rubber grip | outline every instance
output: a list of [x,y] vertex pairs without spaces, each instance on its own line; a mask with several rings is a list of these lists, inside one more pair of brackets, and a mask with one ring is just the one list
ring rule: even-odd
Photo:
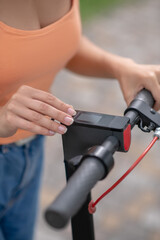
[[102,178],[105,172],[105,169],[103,165],[100,161],[95,158],[91,157],[90,157],[86,159],[85,159],[77,170],[72,176],[69,180],[66,186],[58,196],[48,208],[45,213],[45,217],[49,225],[56,228],[61,228],[65,227],[70,218],[74,216],[80,208],[86,199],[87,196],[90,191],[97,182],[99,180]]
[[[140,102],[142,101],[144,102],[151,107],[153,107],[153,106],[155,102],[155,101],[152,95],[148,90],[144,89],[140,91],[136,96],[133,101],[134,103],[137,99],[138,101],[136,102]],[[132,110],[127,111],[127,109],[131,108],[129,107],[132,106],[132,102],[131,102],[128,108],[127,108],[125,112],[125,116],[129,118],[130,120],[131,128],[133,128],[138,121],[139,120],[139,116],[137,111]]]
[[146,89],[144,89],[140,91],[135,98],[136,99],[143,101],[151,107],[153,107],[153,106],[155,102],[155,101],[151,93],[151,92]]

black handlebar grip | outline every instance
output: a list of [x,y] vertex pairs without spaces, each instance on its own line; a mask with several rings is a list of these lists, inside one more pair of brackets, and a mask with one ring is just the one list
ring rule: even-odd
[[56,228],[64,228],[70,218],[75,215],[85,201],[88,194],[93,187],[103,176],[105,172],[105,169],[103,165],[100,161],[95,158],[91,157],[89,157],[84,161],[83,161],[81,165],[68,181],[67,185],[62,191],[59,195],[54,201],[48,208],[45,213],[45,217],[49,225]]
[[152,92],[147,91],[149,90],[144,89],[140,91],[137,95],[134,100],[139,100],[143,101],[151,107],[153,107],[153,106],[155,102],[155,101],[151,93]]
[[141,102],[144,102],[151,107],[153,107],[153,106],[155,102],[155,101],[152,95],[148,90],[144,89],[140,91],[133,100],[125,111],[125,116],[129,118],[130,120],[131,127],[133,128],[138,121],[139,120],[139,116],[138,112],[132,109],[131,111],[130,108],[131,108],[133,103],[137,105],[137,110],[139,106],[140,103],[141,105]]

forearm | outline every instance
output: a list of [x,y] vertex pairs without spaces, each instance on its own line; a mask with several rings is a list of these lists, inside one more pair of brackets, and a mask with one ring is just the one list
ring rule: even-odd
[[79,50],[77,53],[70,61],[66,66],[67,69],[78,74],[88,76],[102,78],[116,78],[120,75],[120,71],[122,67],[122,65],[126,64],[127,61],[131,61],[130,59],[126,59],[109,53],[98,47],[91,42],[87,39],[87,38],[83,37],[82,38]]
[[100,78],[113,78],[117,79],[120,85],[125,100],[128,104],[132,101],[135,96],[142,88],[145,88],[152,92],[151,93],[156,101],[154,108],[156,109],[160,109],[160,65],[144,65],[135,63],[133,60],[126,58],[121,57],[111,54],[96,46],[83,36],[82,38],[79,50],[75,56],[69,61],[66,67],[68,69],[75,73],[87,76],[95,77]]

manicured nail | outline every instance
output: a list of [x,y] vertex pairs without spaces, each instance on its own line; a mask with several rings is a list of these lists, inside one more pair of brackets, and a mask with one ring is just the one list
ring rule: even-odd
[[54,133],[56,132],[54,132],[50,130],[49,129],[49,134],[52,135],[56,134]]
[[68,108],[68,112],[71,116],[75,116],[76,115],[76,111],[74,109],[70,108]]
[[65,124],[67,125],[71,125],[73,122],[74,121],[73,118],[69,117],[65,117],[64,120]]
[[61,125],[61,126],[58,127],[58,129],[62,134],[67,132],[67,128],[66,127]]

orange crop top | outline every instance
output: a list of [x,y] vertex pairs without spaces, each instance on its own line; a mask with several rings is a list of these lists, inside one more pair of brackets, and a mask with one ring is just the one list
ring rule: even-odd
[[[68,13],[59,20],[41,29],[33,30],[30,31],[26,30],[17,29],[0,22],[0,106],[4,105],[22,84],[28,85],[32,87],[46,91],[48,92],[55,76],[77,52],[80,43],[81,33],[81,23],[79,13],[79,4],[78,0],[72,0],[72,6]],[[11,143],[35,134],[24,130],[18,129],[15,135],[7,138],[0,138],[0,144],[4,144]]]

